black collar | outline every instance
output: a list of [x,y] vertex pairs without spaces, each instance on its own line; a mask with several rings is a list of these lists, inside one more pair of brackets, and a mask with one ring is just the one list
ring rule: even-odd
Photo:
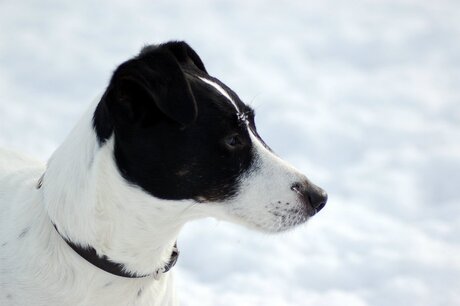
[[[114,262],[109,259],[106,255],[102,256],[103,257],[99,256],[94,248],[89,246],[87,247],[83,247],[76,244],[69,240],[61,234],[57,228],[57,227],[53,222],[53,225],[57,232],[70,247],[78,254],[84,259],[93,265],[107,272],[117,276],[128,278],[141,278],[151,276],[158,280],[161,275],[169,271],[176,263],[179,255],[179,251],[177,247],[177,241],[174,245],[169,262],[163,267],[157,270],[151,274],[141,275],[134,273],[127,272],[124,268],[123,264]],[[36,189],[40,189],[42,186],[44,174],[43,174],[38,181]]]
[[134,273],[127,272],[122,264],[111,261],[106,255],[102,256],[102,257],[97,254],[96,250],[92,247],[82,247],[74,243],[61,235],[55,224],[53,224],[57,232],[70,247],[78,254],[87,261],[100,269],[117,276],[128,278],[141,278],[145,277],[152,276],[156,279],[160,278],[161,274],[168,272],[176,263],[179,255],[179,251],[177,248],[177,241],[175,244],[169,261],[164,267],[157,270],[151,274],[141,275]]

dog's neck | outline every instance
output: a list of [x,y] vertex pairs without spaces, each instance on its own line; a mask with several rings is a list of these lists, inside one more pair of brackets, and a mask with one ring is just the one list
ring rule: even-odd
[[63,236],[77,244],[94,247],[99,255],[105,255],[111,260],[122,264],[128,272],[140,275],[150,274],[163,267],[169,260],[175,242],[181,228],[186,222],[199,216],[192,201],[170,201],[157,199],[149,195],[139,187],[129,184],[120,174],[113,156],[113,137],[100,146],[93,128],[92,120],[95,104],[86,113],[64,142],[54,153],[48,163],[42,184],[45,206],[51,221],[55,224]]

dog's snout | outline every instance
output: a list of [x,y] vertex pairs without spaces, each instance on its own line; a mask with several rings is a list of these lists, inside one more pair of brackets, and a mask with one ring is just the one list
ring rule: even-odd
[[326,204],[328,197],[327,193],[319,187],[307,181],[305,182],[300,182],[294,183],[291,187],[292,190],[299,194],[301,198],[311,206],[315,213],[319,212]]
[[309,192],[310,191],[307,191],[308,197],[309,195],[309,200],[312,205],[316,210],[318,212],[326,205],[328,197],[327,193],[322,189],[316,186],[315,186],[314,190]]

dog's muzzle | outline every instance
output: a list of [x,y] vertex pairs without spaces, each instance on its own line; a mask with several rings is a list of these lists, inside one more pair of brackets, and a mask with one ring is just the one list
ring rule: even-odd
[[305,204],[307,208],[307,212],[310,217],[317,213],[326,205],[328,197],[327,193],[324,190],[308,181],[299,182],[295,183],[291,186],[291,190],[292,190],[298,194],[301,201]]

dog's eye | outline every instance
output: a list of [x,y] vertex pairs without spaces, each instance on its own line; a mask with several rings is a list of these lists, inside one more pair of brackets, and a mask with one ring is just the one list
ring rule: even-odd
[[238,149],[244,146],[244,141],[240,134],[233,134],[232,135],[225,137],[223,141],[225,146],[229,149],[232,150]]

